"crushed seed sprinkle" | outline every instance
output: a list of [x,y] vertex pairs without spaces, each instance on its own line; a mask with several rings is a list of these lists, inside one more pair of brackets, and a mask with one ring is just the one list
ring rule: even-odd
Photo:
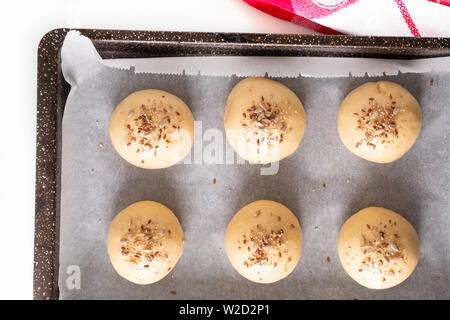
[[360,113],[355,111],[354,115],[357,117],[357,129],[364,132],[364,137],[356,143],[355,147],[357,148],[364,144],[376,150],[377,144],[389,144],[399,137],[396,120],[397,116],[402,110],[396,103],[390,94],[390,102],[386,105],[381,105],[376,102],[374,98],[369,98],[368,106],[362,108]]
[[129,220],[127,232],[120,240],[121,250],[121,254],[126,257],[126,261],[135,264],[139,267],[148,268],[153,260],[157,258],[168,259],[168,253],[161,248],[162,244],[162,240],[170,237],[170,233],[167,235],[159,230],[157,224],[151,220],[137,225],[133,223],[132,219]]
[[125,142],[128,147],[136,148],[136,153],[143,153],[156,157],[158,153],[163,147],[168,148],[169,145],[178,141],[172,139],[172,133],[180,130],[182,121],[181,114],[171,106],[163,104],[163,102],[158,103],[155,100],[151,103],[142,105],[132,110],[128,113],[128,120],[125,126]]
[[288,113],[285,109],[278,105],[265,100],[263,95],[261,99],[252,106],[248,108],[242,113],[241,128],[247,130],[249,136],[253,139],[257,146],[257,150],[258,154],[262,149],[268,149],[276,145],[280,144],[284,141],[286,132],[292,130],[292,126],[288,128],[286,121]]
[[244,234],[242,242],[244,246],[243,249],[250,253],[250,257],[242,264],[248,268],[255,265],[269,265],[275,267],[278,265],[278,258],[282,258],[282,248],[285,243],[284,235],[285,233],[283,229],[267,231],[262,226],[258,224],[256,230],[252,230],[249,236]]
[[[403,249],[398,239],[400,237],[389,237],[386,233],[376,226],[366,225],[370,232],[372,239],[370,240],[362,235],[361,240],[360,251],[362,255],[361,265],[358,271],[361,272],[366,271],[380,275],[380,280],[385,281],[385,276],[394,276],[396,273],[393,266],[400,266],[406,263],[403,253]],[[400,268],[398,272],[402,272]]]

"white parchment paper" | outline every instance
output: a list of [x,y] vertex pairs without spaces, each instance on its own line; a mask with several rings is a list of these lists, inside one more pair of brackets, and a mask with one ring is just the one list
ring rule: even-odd
[[[449,215],[449,151],[450,57],[407,61],[395,60],[344,58],[273,57],[218,57],[130,59],[102,61],[89,39],[70,31],[62,48],[62,65],[64,77],[72,86],[65,108],[62,131],[62,159],[59,286],[61,299],[391,299],[450,299],[449,254],[450,230]],[[239,164],[211,164],[195,162],[216,143],[224,145],[223,163],[230,155],[223,128],[223,111],[228,93],[244,76],[265,76],[285,84],[295,92],[303,102],[307,115],[307,128],[301,145],[293,155],[279,163],[277,175],[260,175],[261,165]],[[113,148],[107,131],[111,113],[119,102],[134,91],[149,88],[161,89],[177,95],[189,105],[196,120],[202,123],[197,129],[191,164],[180,164],[163,170],[146,170],[134,167],[121,158]],[[337,132],[337,113],[340,103],[348,92],[367,81],[393,80],[410,90],[420,103],[423,114],[423,127],[419,138],[411,150],[398,161],[388,164],[371,163],[351,154],[340,141]],[[416,227],[420,240],[420,256],[417,268],[408,280],[394,288],[380,291],[366,289],[348,277],[340,264],[337,252],[337,239],[340,228],[347,217],[368,206],[381,206],[399,212]],[[244,205],[260,199],[279,201],[290,208],[298,217],[303,230],[304,241],[301,259],[295,271],[285,279],[270,285],[255,284],[240,276],[229,263],[224,248],[225,229],[232,216]],[[118,276],[110,264],[106,248],[106,240],[109,224],[117,213],[132,203],[141,200],[154,200],[168,206],[179,218],[187,239],[184,254],[170,275],[159,282],[148,286],[135,285]],[[212,141],[210,133],[221,133],[219,141]]]

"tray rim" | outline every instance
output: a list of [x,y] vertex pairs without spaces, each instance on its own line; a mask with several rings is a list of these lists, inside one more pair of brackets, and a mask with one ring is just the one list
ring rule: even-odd
[[[33,299],[38,300],[50,299],[55,300],[59,298],[58,284],[59,250],[59,168],[61,144],[60,140],[62,112],[61,104],[65,97],[59,97],[60,81],[66,82],[61,76],[59,52],[66,34],[72,30],[77,30],[91,39],[103,58],[118,58],[122,56],[106,51],[103,46],[116,43],[129,44],[131,55],[143,49],[140,45],[156,47],[156,50],[169,47],[173,50],[189,47],[190,51],[183,52],[175,56],[194,55],[230,55],[233,51],[239,55],[257,55],[261,52],[265,55],[278,55],[284,51],[294,55],[315,54],[328,56],[332,49],[342,51],[338,56],[356,55],[361,56],[371,56],[370,51],[375,52],[377,56],[387,56],[395,52],[397,57],[408,58],[450,56],[450,38],[373,37],[339,35],[335,36],[283,34],[229,33],[181,32],[167,31],[146,31],[95,29],[57,28],[46,33],[39,42],[37,66],[37,107],[36,140],[35,211],[33,276]],[[149,50],[145,56],[153,56]]]

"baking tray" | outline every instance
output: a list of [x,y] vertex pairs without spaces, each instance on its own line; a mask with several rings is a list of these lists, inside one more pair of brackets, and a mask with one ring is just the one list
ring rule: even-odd
[[[109,30],[76,29],[91,40],[102,58],[106,59],[117,58],[141,58],[171,56],[217,56],[221,55],[246,56],[312,56],[385,58],[398,59],[409,59],[450,56],[450,38],[361,37],[345,36],[292,35],[262,34],[214,33]],[[35,227],[33,299],[58,299],[59,295],[58,285],[60,168],[62,115],[70,87],[63,77],[61,70],[60,50],[65,36],[71,29],[55,29],[43,36],[38,48],[37,110],[36,171]]]

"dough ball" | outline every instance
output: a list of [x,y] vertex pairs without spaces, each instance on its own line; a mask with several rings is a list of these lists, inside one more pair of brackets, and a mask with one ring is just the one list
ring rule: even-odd
[[369,161],[380,163],[386,163],[394,161],[403,156],[412,146],[418,137],[421,127],[421,109],[416,99],[403,87],[392,82],[384,81],[366,83],[352,91],[348,94],[341,104],[338,116],[338,132],[343,143],[351,152]]
[[249,204],[236,213],[228,225],[226,232],[226,251],[229,259],[234,268],[243,276],[252,281],[260,283],[272,283],[287,277],[295,268],[300,258],[302,247],[302,233],[300,225],[294,214],[286,207],[274,201],[260,200]]
[[124,159],[133,165],[147,169],[156,169],[169,167],[181,161],[189,152],[192,146],[194,138],[194,118],[188,106],[180,99],[174,95],[160,90],[151,89],[134,92],[124,99],[115,109],[110,119],[109,131],[113,146]]
[[241,157],[251,163],[258,163],[262,164],[279,161],[292,154],[298,147],[302,139],[306,125],[306,114],[301,102],[294,92],[282,84],[265,78],[248,78],[241,81],[233,88],[228,97],[224,117],[224,125],[228,142]]
[[120,276],[134,283],[143,285],[153,283],[162,279],[173,269],[183,252],[185,242],[182,229],[178,220],[171,210],[159,203],[151,201],[140,201],[129,206],[120,212],[112,221],[109,228],[107,243],[108,253],[113,266]]
[[361,285],[371,289],[386,289],[398,285],[409,277],[417,265],[419,252],[419,242],[417,234],[414,228],[405,218],[390,210],[378,207],[368,207],[351,216],[342,227],[338,239],[338,251],[341,263],[347,273]]

